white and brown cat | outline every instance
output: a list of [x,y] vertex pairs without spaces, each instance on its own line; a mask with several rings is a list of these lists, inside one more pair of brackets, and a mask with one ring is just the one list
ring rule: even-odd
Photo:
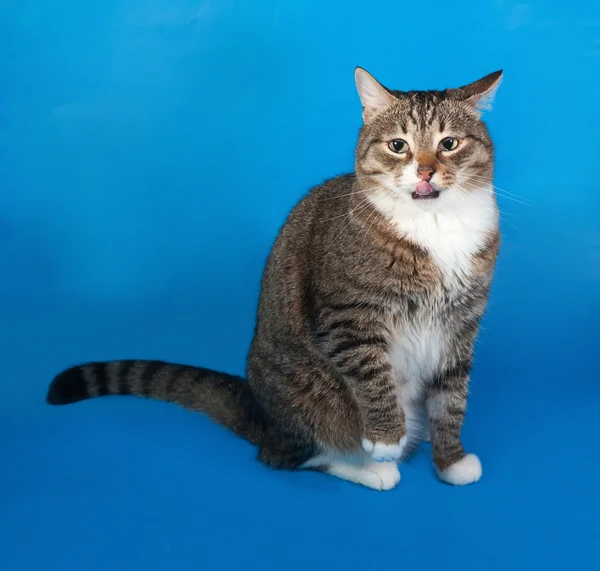
[[131,360],[90,363],[70,368],[53,379],[47,398],[51,404],[64,404],[107,394],[134,394],[170,401],[204,413],[259,446],[259,459],[272,468],[318,470],[379,490],[392,489],[401,480],[397,463],[423,439],[431,438],[434,464],[442,481],[458,485],[476,482],[482,474],[479,458],[464,451],[461,436],[475,336],[486,305],[499,244],[498,213],[492,183],[494,158],[492,141],[479,114],[499,83],[501,72],[495,72],[465,87],[440,91],[389,91],[361,68],[356,70],[356,84],[362,102],[364,123],[358,140],[354,174],[334,178],[315,188],[295,207],[277,237],[264,273],[256,329],[247,364],[248,382],[239,377],[195,367],[152,361]]

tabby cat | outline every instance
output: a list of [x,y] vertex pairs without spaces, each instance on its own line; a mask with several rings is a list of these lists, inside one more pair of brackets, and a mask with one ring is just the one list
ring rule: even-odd
[[204,413],[259,447],[258,458],[267,466],[280,469],[313,469],[378,490],[391,490],[401,481],[397,463],[422,441],[431,439],[434,465],[441,480],[458,486],[478,481],[483,471],[477,455],[465,453],[461,440],[474,342],[487,301],[499,245],[498,213],[493,186],[493,145],[479,111],[490,101],[503,73],[498,71],[464,87],[439,91],[390,91],[358,67],[354,74],[364,114],[356,151],[355,173],[334,178],[311,190],[293,210],[276,239],[263,276],[256,329],[248,357],[247,382],[240,377],[196,367],[153,361],[131,360],[89,363],[67,369],[53,380],[46,399],[53,404],[65,404],[108,394],[139,395],[169,401]]

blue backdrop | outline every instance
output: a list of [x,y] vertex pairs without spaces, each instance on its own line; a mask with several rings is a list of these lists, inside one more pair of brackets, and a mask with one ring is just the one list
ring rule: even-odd
[[[0,470],[0,568],[4,571],[271,569],[582,569],[597,559],[600,390],[598,371],[600,252],[599,118],[600,82],[600,5],[596,2],[535,1],[383,2],[292,0],[6,0],[0,4]],[[254,461],[254,449],[203,417],[166,404],[125,398],[105,398],[55,410],[43,402],[48,381],[62,367],[90,359],[152,357],[242,372],[253,327],[260,276],[271,244],[288,211],[313,184],[351,169],[361,112],[353,81],[353,67],[360,64],[393,89],[458,87],[502,67],[506,74],[487,122],[497,145],[497,184],[501,189],[504,242],[488,313],[480,339],[464,440],[482,459],[485,475],[479,484],[461,490],[440,484],[433,475],[427,446],[402,470],[403,480],[395,491],[379,494],[318,474],[273,473]]]

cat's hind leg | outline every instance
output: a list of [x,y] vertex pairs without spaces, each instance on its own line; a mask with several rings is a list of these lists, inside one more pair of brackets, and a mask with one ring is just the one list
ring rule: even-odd
[[376,462],[363,452],[345,455],[334,453],[326,453],[316,456],[304,464],[301,468],[317,470],[360,485],[379,491],[392,490],[399,482],[401,477],[397,464],[393,462]]
[[271,468],[292,470],[305,469],[319,471],[378,491],[389,490],[395,487],[400,481],[400,474],[397,464],[393,462],[376,462],[362,450],[353,453],[331,452],[319,451],[314,442],[309,439],[304,440],[298,439],[297,434],[294,440],[281,440],[262,446],[258,456],[259,460]]
[[[259,460],[268,466],[277,469],[309,469],[322,472],[377,490],[390,490],[400,482],[400,473],[395,462],[376,462],[362,448],[362,424],[358,408],[347,385],[322,368],[307,362],[301,374],[292,375],[270,388],[266,398],[277,404],[277,409],[271,413],[268,435],[260,445]],[[283,386],[294,389],[273,393],[277,388]]]

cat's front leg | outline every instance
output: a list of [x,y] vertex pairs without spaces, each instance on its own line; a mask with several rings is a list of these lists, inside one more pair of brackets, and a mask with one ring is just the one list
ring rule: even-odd
[[468,374],[469,366],[463,365],[446,371],[441,376],[437,377],[428,390],[427,401],[427,408],[431,432],[433,459],[438,474],[441,480],[453,485],[464,485],[473,483],[479,480],[482,474],[481,463],[476,455],[466,453],[461,442],[461,432],[467,401],[467,394],[469,378]]
[[407,434],[405,418],[402,410],[398,405],[394,387],[394,380],[391,373],[372,378],[365,376],[361,381],[354,383],[353,391],[361,413],[363,425],[363,434],[362,445],[364,450],[377,462],[397,461],[402,457],[407,441]]
[[404,413],[397,400],[395,378],[389,361],[386,336],[364,327],[364,323],[356,322],[349,319],[329,333],[326,345],[326,352],[328,357],[348,384],[358,406],[362,423],[362,447],[375,461],[396,461],[402,456],[407,440]]

